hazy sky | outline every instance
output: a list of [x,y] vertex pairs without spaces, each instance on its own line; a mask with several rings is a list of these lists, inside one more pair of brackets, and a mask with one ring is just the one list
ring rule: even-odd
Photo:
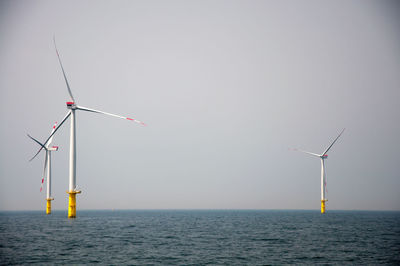
[[[127,1],[2,1],[0,5],[0,95],[1,103],[0,210],[44,210],[46,193],[39,191],[45,154],[28,163],[39,147],[26,136],[26,132],[43,141],[47,137],[54,122],[62,119],[67,111],[65,103],[69,98],[53,45],[54,33],[74,97],[78,105],[136,118],[147,123],[147,127],[119,119],[86,112],[77,112],[77,184],[83,193],[77,196],[77,209],[194,209],[201,208],[224,209],[318,209],[320,205],[320,163],[318,159],[289,149],[300,148],[318,153],[322,152],[344,127],[345,132],[329,153],[327,166],[328,209],[361,209],[400,210],[400,176],[399,171],[400,131],[400,5],[395,1]],[[54,138],[54,144],[61,148],[53,154],[53,209],[66,209],[68,200],[69,120]]]

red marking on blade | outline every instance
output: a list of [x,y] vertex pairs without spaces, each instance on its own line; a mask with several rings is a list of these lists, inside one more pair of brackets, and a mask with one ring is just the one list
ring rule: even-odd
[[42,190],[42,186],[40,189],[40,193]]
[[134,119],[130,118],[125,118],[128,120],[134,121]]
[[42,178],[42,185],[44,182],[44,178]]
[[67,105],[73,105],[75,103],[73,102],[66,102]]

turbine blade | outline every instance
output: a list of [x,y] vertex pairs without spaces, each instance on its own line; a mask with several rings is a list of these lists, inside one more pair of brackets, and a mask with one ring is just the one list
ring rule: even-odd
[[314,153],[302,150],[298,149],[293,149],[296,151],[298,151],[308,154],[318,157],[322,156],[321,155]]
[[[48,148],[52,142],[54,135],[52,136],[51,137],[48,142],[46,146]],[[53,126],[53,130],[52,128],[51,135],[53,133],[56,128],[57,124],[57,123],[56,121],[54,125]]]
[[61,60],[56,44],[55,36],[53,36],[54,45],[55,47],[58,58],[63,74],[67,87],[68,91],[72,101],[75,102],[75,100],[72,94],[67,78],[62,64]]
[[345,128],[344,128],[338,136],[332,143],[323,153],[322,155],[325,155],[331,148],[337,140],[342,134],[344,132]]
[[44,146],[44,145],[34,138],[28,134],[27,135],[27,136],[37,143],[43,148],[46,150],[48,149]]
[[68,111],[68,112],[62,120],[59,125],[55,127],[52,131],[51,135],[47,138],[44,144],[45,146],[48,142],[53,136],[57,131],[63,124],[68,118],[71,114],[72,111]]
[[146,124],[145,123],[135,119],[122,116],[109,113],[101,111],[88,108],[80,106],[76,106],[77,109],[80,110],[92,112],[97,113],[103,114],[119,118],[124,119],[126,119],[143,125],[146,126]]
[[[46,170],[48,166],[48,157],[47,159],[48,155],[48,151],[46,149],[45,157],[44,168],[43,177],[42,181],[46,176]],[[43,186],[43,181],[42,184]]]
[[[46,145],[49,140],[56,132],[62,125],[67,119],[70,116],[71,112],[70,110],[60,123],[53,131],[51,134],[46,140],[43,145],[44,146]],[[39,150],[29,161],[32,161],[40,152],[43,148],[42,146]]]

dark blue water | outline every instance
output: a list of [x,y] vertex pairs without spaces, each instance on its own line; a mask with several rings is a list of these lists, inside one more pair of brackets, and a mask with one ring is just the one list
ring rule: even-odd
[[131,264],[135,265],[150,264],[162,265],[171,264],[190,265],[223,264],[227,265],[242,264],[252,265],[279,264],[400,264],[400,212],[330,211],[323,215],[316,211],[230,211],[77,211],[78,219],[68,220],[65,211],[56,211],[48,217],[41,212],[0,212],[0,264],[97,264]]

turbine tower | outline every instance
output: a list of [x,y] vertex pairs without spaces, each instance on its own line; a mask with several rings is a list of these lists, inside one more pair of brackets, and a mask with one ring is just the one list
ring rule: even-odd
[[301,150],[297,150],[308,154],[309,154],[313,156],[319,157],[321,161],[321,213],[325,213],[325,204],[327,200],[326,195],[326,181],[325,164],[324,159],[325,161],[328,157],[327,153],[331,148],[340,136],[341,136],[345,129],[343,129],[339,135],[336,138],[325,151],[321,154],[312,153],[307,151]]
[[[41,143],[28,134],[29,139],[30,138],[41,146],[46,151],[45,156],[44,170],[41,187],[40,191],[42,191],[42,188],[45,177],[47,181],[47,194],[46,199],[47,203],[46,208],[46,214],[51,214],[51,201],[55,199],[51,196],[51,153],[52,151],[56,151],[58,150],[58,146],[52,146],[50,147],[53,137],[53,136],[49,139],[45,145]],[[58,122],[56,122],[53,127],[51,134],[55,131],[57,123]]]
[[[97,110],[76,105],[76,102],[73,96],[65,73],[58,50],[56,44],[54,37],[54,43],[59,62],[66,84],[71,101],[66,102],[67,108],[69,110],[63,119],[60,123],[55,129],[53,133],[49,136],[45,143],[51,138],[67,119],[71,116],[70,133],[70,144],[69,167],[69,188],[66,194],[69,194],[68,213],[68,218],[76,218],[76,195],[82,192],[76,188],[76,126],[75,113],[77,110],[103,114],[132,121],[141,124],[145,126],[144,123],[135,119],[113,114]],[[34,157],[41,151],[42,147],[36,154]]]

